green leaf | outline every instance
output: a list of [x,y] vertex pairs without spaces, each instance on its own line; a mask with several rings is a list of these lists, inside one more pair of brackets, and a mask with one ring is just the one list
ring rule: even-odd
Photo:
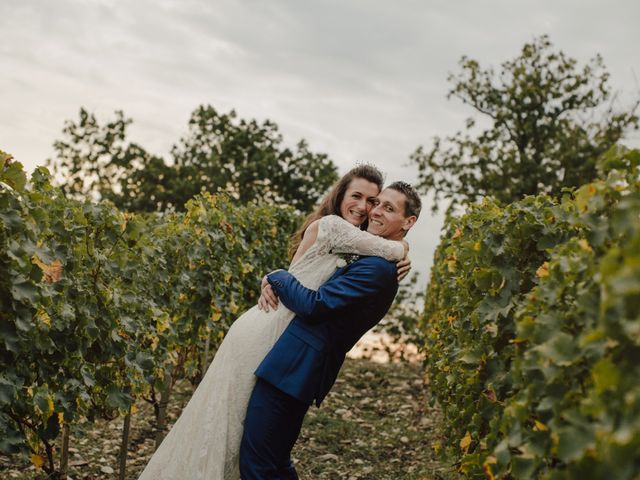
[[619,370],[609,358],[603,358],[593,366],[592,374],[596,392],[599,395],[608,390],[615,390],[619,385],[621,374]]
[[0,181],[5,183],[15,190],[19,192],[23,191],[26,184],[26,176],[23,165],[19,162],[12,162],[7,167],[7,158],[5,153],[0,151],[0,157],[4,156],[2,168],[0,168]]
[[136,360],[135,361],[138,366],[143,370],[148,370],[152,369],[154,364],[152,356],[147,353],[143,352],[139,352],[136,356]]
[[0,405],[5,404],[11,404],[15,397],[16,393],[16,388],[15,384],[8,379],[3,375],[0,375]]
[[80,372],[82,376],[83,381],[86,386],[91,387],[95,385],[96,381],[93,375],[89,369],[85,364],[81,368]]
[[49,404],[50,400],[49,393],[47,386],[37,388],[34,394],[33,401],[36,406],[46,415],[49,411]]
[[512,470],[515,478],[527,479],[532,478],[534,473],[536,470],[538,462],[534,458],[525,456],[518,455],[512,457]]
[[640,276],[638,273],[640,270],[640,257],[637,258],[632,260],[630,259],[627,260],[628,264],[623,267],[617,274],[616,276],[610,279],[609,286],[615,296],[623,296],[627,295],[640,294]]
[[8,455],[15,454],[26,451],[26,446],[24,442],[24,438],[21,433],[17,430],[3,431],[0,423],[0,452]]
[[557,430],[558,438],[558,456],[563,462],[568,463],[578,460],[583,456],[588,448],[593,448],[594,446],[592,435],[587,431],[570,426],[568,426]]
[[543,357],[547,358],[559,366],[567,366],[577,359],[579,352],[576,345],[576,340],[571,336],[563,332],[558,332],[548,341],[536,347],[536,349]]
[[29,331],[34,327],[33,316],[31,311],[28,307],[20,306],[16,309],[15,316],[15,325],[19,331],[27,332]]
[[27,300],[32,304],[36,304],[37,294],[37,287],[30,281],[23,281],[23,282],[12,284],[11,292],[15,300],[19,301],[23,301]]
[[545,235],[539,238],[537,242],[537,250],[545,250],[553,247],[557,245],[561,237],[558,233],[551,234]]
[[107,405],[113,408],[124,410],[128,409],[131,404],[133,400],[131,396],[123,392],[114,386],[109,386],[107,389]]
[[481,356],[478,352],[474,351],[470,351],[465,353],[460,357],[460,361],[464,363],[472,365],[476,365],[480,362]]
[[19,338],[16,332],[15,326],[5,321],[0,321],[0,337],[4,342],[5,348],[10,352],[18,353],[20,350]]
[[18,212],[14,210],[9,210],[7,211],[0,211],[0,220],[2,220],[8,228],[13,229],[19,226],[23,223],[22,219]]
[[509,447],[508,440],[504,438],[497,446],[494,451],[497,458],[498,463],[501,465],[507,465],[511,459],[511,455]]

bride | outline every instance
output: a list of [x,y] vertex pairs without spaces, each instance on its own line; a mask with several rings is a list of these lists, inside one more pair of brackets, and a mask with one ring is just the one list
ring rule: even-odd
[[[247,405],[255,383],[254,371],[295,315],[282,305],[270,314],[267,307],[256,305],[238,318],[230,328],[206,373],[181,415],[141,474],[139,480],[239,480],[239,451]],[[408,245],[404,242],[386,240],[359,229],[367,220],[367,215],[383,184],[382,174],[373,166],[363,165],[354,168],[336,183],[315,211],[307,218],[302,227],[293,237],[294,256],[289,270],[307,288],[316,289],[330,277],[343,260],[337,254],[342,253],[380,256],[391,261],[399,261],[406,256]],[[408,274],[408,261],[398,263],[400,276]]]

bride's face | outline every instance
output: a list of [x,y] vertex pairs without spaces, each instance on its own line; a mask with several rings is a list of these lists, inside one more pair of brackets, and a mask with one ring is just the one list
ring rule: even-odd
[[356,226],[360,226],[367,218],[369,212],[374,204],[379,191],[378,186],[374,183],[362,178],[353,178],[349,184],[346,191],[340,207],[340,215],[347,221]]

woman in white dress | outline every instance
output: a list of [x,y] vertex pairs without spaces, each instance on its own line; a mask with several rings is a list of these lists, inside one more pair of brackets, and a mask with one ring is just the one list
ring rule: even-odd
[[[139,479],[145,480],[239,480],[239,451],[247,405],[255,383],[254,371],[295,315],[282,305],[270,314],[257,304],[238,318],[230,328],[206,373],[181,415],[151,459]],[[317,209],[307,219],[293,238],[294,256],[289,270],[306,287],[316,289],[330,277],[342,260],[337,254],[343,253],[380,256],[392,261],[399,261],[405,257],[408,247],[406,242],[389,241],[359,229],[367,219],[367,215],[384,182],[381,173],[374,167],[363,165],[354,168],[335,184]],[[408,271],[407,261],[398,265],[405,275]]]

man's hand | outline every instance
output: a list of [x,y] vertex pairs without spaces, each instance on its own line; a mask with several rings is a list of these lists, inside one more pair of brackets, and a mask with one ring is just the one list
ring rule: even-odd
[[398,276],[398,282],[399,282],[406,277],[411,269],[411,260],[407,257],[405,257],[405,258],[396,264]]
[[410,247],[408,242],[404,239],[402,239],[401,242],[403,244],[404,250],[404,256],[403,260],[405,260],[407,259]]
[[271,309],[276,310],[278,306],[279,301],[277,296],[274,292],[270,284],[268,283],[267,276],[264,276],[261,283],[261,295],[258,301],[258,305],[259,309],[263,310],[268,313]]

